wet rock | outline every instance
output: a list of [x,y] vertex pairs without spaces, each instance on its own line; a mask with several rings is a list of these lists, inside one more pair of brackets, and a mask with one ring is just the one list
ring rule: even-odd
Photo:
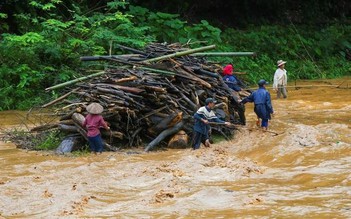
[[70,153],[71,152],[80,145],[81,141],[80,142],[81,138],[79,137],[67,137],[62,141],[56,150],[55,153],[60,154]]

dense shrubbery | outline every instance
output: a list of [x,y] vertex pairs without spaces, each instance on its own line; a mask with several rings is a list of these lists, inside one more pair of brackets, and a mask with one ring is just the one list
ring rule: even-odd
[[[258,53],[257,58],[241,57],[235,57],[215,58],[223,63],[233,63],[237,70],[247,72],[247,80],[256,82],[260,77],[271,80],[277,59],[284,59],[288,61],[287,69],[291,78],[301,78],[306,79],[334,77],[350,74],[351,65],[347,58],[347,49],[351,49],[351,44],[347,41],[351,35],[351,26],[336,24],[317,29],[300,26],[253,26],[243,30],[227,29],[222,31],[218,28],[214,27],[204,20],[195,24],[189,24],[178,15],[151,11],[144,8],[129,5],[124,1],[109,1],[105,7],[94,10],[89,9],[87,5],[79,6],[72,3],[68,5],[59,0],[43,1],[38,0],[20,4],[25,6],[28,12],[13,14],[16,33],[2,33],[0,40],[0,97],[0,110],[15,109],[23,109],[46,101],[57,93],[43,93],[44,88],[73,78],[81,74],[82,65],[79,61],[79,56],[86,55],[100,55],[109,53],[111,45],[121,44],[138,48],[152,41],[161,41],[186,43],[190,40],[194,47],[200,46],[204,44],[217,44],[217,51],[254,51]],[[9,32],[9,25],[5,22],[0,23],[0,31]],[[6,21],[7,14],[0,13],[0,20]],[[120,52],[112,47],[112,53],[117,54]],[[102,65],[94,68],[102,68]]]

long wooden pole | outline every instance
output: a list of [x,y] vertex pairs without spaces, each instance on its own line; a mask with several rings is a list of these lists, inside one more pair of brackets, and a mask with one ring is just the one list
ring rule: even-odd
[[137,66],[134,68],[139,69],[141,69],[149,71],[153,73],[163,74],[168,75],[176,75],[176,73],[174,72],[164,70],[156,69],[148,67]]
[[78,90],[80,88],[77,88],[69,92],[54,100],[42,106],[42,108],[44,108],[52,105],[64,99],[74,92]]
[[202,53],[196,53],[190,55],[192,56],[256,56],[256,53],[254,52],[204,52]]
[[174,53],[149,59],[141,62],[142,63],[149,63],[158,61],[174,57],[177,57],[187,55],[208,50],[213,49],[217,46],[214,45],[210,45],[210,46],[201,47],[199,48],[191,49],[184,51]]
[[45,91],[48,91],[60,88],[77,83],[91,78],[96,77],[107,73],[104,71],[101,72],[96,73],[86,76],[82,77],[69,81],[59,84],[55,85],[51,87],[46,88]]

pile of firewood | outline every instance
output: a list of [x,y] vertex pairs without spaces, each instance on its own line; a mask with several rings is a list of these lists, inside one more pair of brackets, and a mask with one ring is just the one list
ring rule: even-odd
[[[197,109],[205,104],[205,99],[211,97],[218,100],[216,110],[218,117],[234,124],[245,124],[244,108],[238,102],[238,94],[227,86],[222,79],[221,73],[222,65],[208,63],[203,56],[196,56],[202,51],[214,48],[214,46],[210,46],[193,49],[184,48],[178,44],[154,44],[148,46],[142,51],[122,46],[118,46],[129,54],[121,55],[81,57],[81,61],[94,61],[98,60],[109,62],[108,68],[101,72],[96,73],[45,89],[50,90],[61,88],[65,91],[64,95],[42,106],[46,108],[53,107],[61,116],[59,122],[50,126],[50,128],[57,128],[63,132],[67,133],[67,138],[78,137],[86,139],[86,130],[81,126],[87,113],[85,109],[91,102],[99,102],[104,108],[102,115],[111,127],[111,131],[101,130],[106,148],[112,150],[123,147],[146,145],[145,151],[151,150],[156,145],[168,143],[169,146],[184,146],[189,145],[188,139],[191,139],[192,129],[194,122],[193,116]],[[233,134],[233,127],[216,125],[212,129],[228,138]],[[48,130],[48,125],[36,127],[32,131]]]

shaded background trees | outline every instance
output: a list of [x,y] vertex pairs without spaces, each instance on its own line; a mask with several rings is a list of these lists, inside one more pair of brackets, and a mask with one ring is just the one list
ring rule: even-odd
[[132,0],[131,2],[154,10],[180,14],[188,20],[193,20],[206,19],[216,23],[231,27],[245,26],[248,24],[261,24],[274,23],[283,24],[292,21],[301,24],[323,24],[327,22],[335,21],[335,19],[342,20],[350,17],[351,13],[351,4],[346,0],[337,1],[333,0],[272,0],[268,1],[258,0],[231,0],[233,1],[221,0],[214,1],[210,0],[187,0],[183,1],[179,0],[170,1],[164,0],[151,0],[147,1],[139,0]]
[[[151,10],[180,14],[182,18],[191,22],[198,22],[203,19],[211,21],[215,25],[221,27],[244,27],[250,24],[288,24],[291,22],[298,24],[309,24],[320,25],[336,21],[346,21],[351,15],[351,4],[346,0],[272,0],[268,1],[256,0],[233,0],[229,1],[225,0],[175,0],[171,1],[163,0],[129,0],[131,4],[145,7]],[[24,0],[2,0],[0,3],[0,11],[8,15],[7,21],[9,30],[16,32],[18,27],[16,23],[13,15],[20,13],[41,13],[27,6],[33,1]],[[79,0],[75,1],[69,0],[61,0],[62,4],[57,10],[64,17],[68,18],[73,15],[66,9],[72,9],[73,4],[79,6],[82,11],[86,13],[93,11],[98,11],[102,12],[106,10],[105,6],[112,1],[106,0]]]
[[[346,0],[336,1],[319,0],[297,1],[276,0],[272,1],[252,0],[215,1],[205,0],[175,0],[171,1],[159,0],[129,0],[1,0],[0,5],[0,97],[0,110],[19,108],[23,109],[43,102],[60,94],[42,92],[46,87],[78,77],[85,73],[82,68],[84,64],[79,61],[79,57],[85,55],[108,55],[111,49],[114,54],[124,53],[113,45],[120,44],[140,49],[150,42],[174,42],[187,43],[190,39],[192,48],[210,44],[217,44],[216,51],[253,51],[259,53],[255,59],[244,57],[228,57],[212,58],[220,63],[234,63],[236,70],[247,72],[246,79],[253,83],[262,77],[271,81],[277,59],[288,59],[289,79],[331,78],[350,74],[351,70],[351,28],[350,21],[351,5]],[[92,70],[100,70],[105,66],[101,63],[93,63],[88,67]]]

